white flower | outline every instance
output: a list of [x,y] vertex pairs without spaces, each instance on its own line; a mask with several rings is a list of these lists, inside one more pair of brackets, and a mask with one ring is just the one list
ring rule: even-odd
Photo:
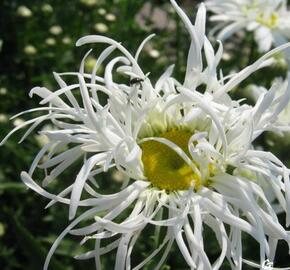
[[0,90],[0,95],[6,95],[7,93],[7,89],[3,87],[1,87]]
[[37,53],[37,49],[32,45],[26,45],[23,50],[25,54],[30,55],[35,55]]
[[41,8],[42,11],[46,13],[52,13],[53,11],[53,7],[49,4],[45,3],[47,4],[43,4]]
[[287,8],[287,1],[285,0],[238,0],[206,0],[207,7],[215,14],[211,18],[212,21],[220,22],[214,31],[221,30],[218,35],[218,39],[223,40],[227,38],[240,29],[245,29],[248,31],[253,31],[255,39],[258,45],[260,52],[265,52],[269,50],[273,44],[276,46],[286,43],[290,36],[290,13]]
[[0,123],[6,123],[8,120],[8,116],[6,114],[0,113]]
[[62,33],[62,31],[63,31],[61,26],[57,25],[53,25],[55,26],[50,27],[49,32],[50,30],[50,33],[54,35],[58,35]]
[[100,2],[102,1],[98,0],[80,0],[81,3],[89,7],[91,7],[96,5]]
[[42,147],[46,145],[50,142],[48,137],[44,134],[43,133],[43,132],[48,131],[54,130],[52,129],[54,128],[50,125],[45,125],[42,129],[40,133],[41,134],[34,135],[34,137],[39,146]]
[[18,127],[24,124],[26,122],[21,118],[15,118],[13,121],[13,125],[16,127]]
[[6,228],[3,223],[0,223],[0,237],[4,236],[6,232]]
[[114,14],[110,13],[109,13],[105,15],[105,19],[108,21],[112,22],[116,20],[116,16]]
[[55,38],[47,38],[45,41],[46,44],[50,46],[54,46],[56,43],[56,42]]
[[105,9],[104,8],[100,8],[99,10],[98,8],[98,14],[101,15],[105,15],[107,13]]
[[94,27],[97,32],[104,33],[108,32],[108,30],[109,30],[107,25],[103,23],[96,23]]
[[126,179],[126,175],[122,172],[118,170],[115,170],[112,175],[112,179],[116,181],[117,182],[122,182]]
[[152,50],[148,50],[150,51],[148,52],[151,57],[154,58],[158,58],[160,56],[160,52],[159,51],[155,49],[150,49]]
[[[152,225],[165,232],[159,247],[133,269],[140,269],[155,256],[160,254],[159,262],[154,269],[160,269],[175,241],[190,269],[220,269],[224,260],[228,260],[232,269],[242,269],[242,232],[250,234],[260,245],[260,267],[266,259],[273,259],[278,239],[290,243],[289,232],[282,227],[273,208],[265,194],[266,187],[271,190],[286,215],[286,223],[290,224],[290,194],[289,171],[280,160],[270,153],[254,149],[252,142],[266,130],[279,129],[276,119],[290,100],[290,85],[286,88],[282,95],[277,97],[273,88],[262,96],[254,107],[231,99],[228,93],[253,72],[267,64],[266,60],[276,52],[286,48],[288,44],[272,51],[238,73],[223,77],[217,77],[216,69],[224,51],[220,42],[216,53],[205,35],[206,12],[203,4],[199,8],[194,26],[174,0],[170,1],[188,30],[191,40],[184,83],[180,83],[172,77],[173,66],[168,67],[154,85],[150,80],[150,74],[143,72],[137,61],[143,47],[154,35],[148,36],[133,56],[120,43],[106,37],[97,35],[83,37],[77,42],[77,46],[93,43],[103,43],[108,45],[97,60],[92,73],[84,73],[85,63],[90,51],[85,55],[78,72],[53,73],[60,88],[53,92],[44,87],[34,87],[29,96],[38,95],[44,107],[32,109],[14,116],[18,117],[27,112],[44,111],[48,113],[27,121],[14,129],[2,140],[2,145],[12,133],[25,126],[32,125],[20,140],[23,141],[42,121],[51,121],[56,129],[40,132],[50,138],[34,160],[28,173],[22,171],[21,178],[27,186],[51,200],[47,207],[59,202],[69,205],[69,218],[74,219],[56,240],[48,254],[44,268],[46,270],[52,255],[62,239],[69,233],[84,236],[83,241],[95,241],[95,249],[75,258],[82,259],[95,258],[96,270],[101,268],[100,256],[117,249],[115,266],[116,270],[131,269],[131,260],[135,244],[147,225]],[[45,187],[81,157],[85,160],[75,179],[66,188],[56,195],[49,193],[32,179],[36,168],[43,169],[46,175],[42,182]],[[102,194],[102,190],[97,188],[98,180],[97,175],[114,167],[125,175],[120,192],[108,195]],[[220,254],[214,263],[210,263],[204,248],[207,244],[203,234],[204,225],[209,227],[215,236],[220,247]],[[67,86],[64,78],[74,76],[79,82]],[[106,61],[104,76],[96,76],[99,66]],[[92,207],[77,217],[76,213],[79,207]],[[79,228],[75,228],[84,220],[92,224]],[[115,71],[124,77],[121,81],[116,81]],[[80,91],[81,102],[77,101],[74,91]],[[108,59],[114,51],[119,51],[119,56]],[[107,98],[105,104],[99,100],[105,94]],[[47,153],[47,160],[40,162]],[[87,196],[82,198],[84,192]]]
[[72,39],[69,37],[64,37],[62,40],[63,44],[66,44],[67,45],[72,43]]
[[32,11],[27,7],[23,5],[22,5],[18,7],[17,10],[17,14],[22,17],[27,18],[32,16]]
[[42,134],[38,135],[35,135],[34,137],[40,147],[42,147],[48,143],[49,143],[49,140],[47,136]]
[[224,53],[222,57],[222,58],[224,61],[228,61],[232,59],[232,55],[229,53]]

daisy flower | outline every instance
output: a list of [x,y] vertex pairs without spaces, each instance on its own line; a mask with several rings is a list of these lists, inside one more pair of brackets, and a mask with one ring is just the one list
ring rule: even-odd
[[[260,250],[259,267],[266,259],[273,261],[278,240],[283,240],[290,244],[290,236],[280,223],[274,210],[264,191],[264,187],[271,190],[277,202],[286,214],[286,223],[290,224],[290,194],[289,171],[272,153],[254,149],[252,142],[265,131],[275,127],[278,116],[290,100],[290,88],[288,84],[281,96],[275,94],[275,85],[260,97],[255,107],[231,99],[228,93],[252,73],[267,64],[267,59],[276,52],[286,48],[287,44],[272,51],[238,73],[227,76],[218,76],[216,70],[223,53],[222,43],[215,52],[205,34],[206,11],[204,5],[199,6],[194,25],[175,1],[170,1],[183,22],[191,39],[184,82],[178,82],[172,75],[174,66],[168,67],[154,85],[150,80],[150,75],[142,70],[137,61],[143,47],[154,35],[147,37],[133,55],[119,43],[107,37],[96,35],[84,37],[77,41],[77,46],[94,43],[105,43],[108,47],[99,55],[91,74],[85,73],[85,63],[90,51],[83,58],[78,72],[53,73],[60,88],[53,92],[43,87],[34,87],[29,96],[38,95],[42,106],[25,112],[48,112],[16,127],[3,139],[2,145],[12,133],[26,126],[31,125],[21,140],[22,141],[41,123],[48,120],[53,125],[53,129],[40,131],[49,139],[36,156],[29,171],[20,173],[22,180],[28,187],[51,200],[48,207],[58,202],[68,204],[71,223],[58,237],[48,253],[44,266],[47,270],[50,260],[60,242],[68,233],[84,237],[82,243],[93,240],[96,248],[86,253],[78,255],[77,259],[95,259],[96,269],[101,269],[101,257],[114,250],[116,254],[115,270],[141,269],[157,255],[159,259],[154,269],[161,269],[175,241],[189,269],[220,269],[224,261],[228,261],[232,269],[242,269],[243,260],[242,249],[242,232],[251,236],[259,243]],[[147,226],[155,227],[157,232],[162,230],[160,243],[144,260],[135,265],[131,263],[135,245]],[[55,195],[43,189],[78,160],[83,158],[83,164],[75,178],[66,188]],[[113,168],[125,175],[120,192],[104,195],[98,185],[98,175]],[[216,261],[211,261],[205,252],[206,240],[204,233],[205,226],[210,228],[220,247],[220,253]],[[36,168],[44,170],[45,176],[40,187],[33,179]],[[75,77],[77,82],[68,86],[64,77]],[[99,75],[98,67],[105,66],[103,76]],[[79,207],[87,208],[82,214],[76,215]],[[80,101],[76,98],[80,92]]]
[[[286,100],[286,105],[282,111],[278,115],[276,123],[272,127],[271,131],[277,133],[283,136],[283,132],[289,132],[290,130],[290,104],[289,102],[288,104]],[[288,86],[288,82],[290,77],[290,74],[288,74],[286,79],[280,78],[276,78],[273,82],[274,87],[271,88],[276,90],[274,90],[275,94],[279,99],[283,99],[283,95],[285,92]],[[254,85],[250,85],[246,91],[249,97],[255,101],[253,102],[259,102],[259,99],[262,99],[263,97],[269,90],[262,86]],[[269,111],[273,110],[276,108],[272,106],[268,108]]]
[[287,8],[287,0],[224,0],[207,0],[206,3],[207,7],[215,14],[211,16],[211,20],[218,23],[218,24],[214,32],[219,30],[218,39],[224,40],[241,29],[254,32],[254,37],[260,52],[268,52],[272,45],[278,46],[286,42],[289,38],[290,23],[289,16],[290,14]]

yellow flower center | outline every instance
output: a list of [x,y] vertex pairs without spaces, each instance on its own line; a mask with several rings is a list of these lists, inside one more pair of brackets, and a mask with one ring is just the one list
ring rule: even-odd
[[[195,187],[201,184],[199,177],[195,174],[190,166],[173,150],[165,144],[153,140],[143,142],[140,146],[142,150],[142,160],[144,168],[144,173],[147,178],[152,184],[154,186],[160,189],[164,189],[169,191],[180,190],[185,190],[190,188],[194,184]],[[178,146],[189,156],[188,145],[189,140],[192,135],[189,131],[174,129],[157,136],[160,137],[165,138]]]
[[268,17],[267,17],[262,13],[260,13],[256,20],[256,21],[262,25],[263,25],[269,28],[275,28],[277,26],[278,22],[278,14],[274,12]]

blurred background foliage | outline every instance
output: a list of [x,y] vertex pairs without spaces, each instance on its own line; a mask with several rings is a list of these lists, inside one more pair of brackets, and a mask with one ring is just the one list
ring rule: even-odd
[[[187,51],[189,46],[188,37],[179,19],[167,1],[117,0],[73,0],[69,1],[53,0],[38,1],[34,0],[0,0],[0,136],[1,140],[13,128],[23,123],[23,118],[19,117],[9,122],[9,118],[14,114],[36,106],[38,102],[37,98],[29,99],[28,94],[30,89],[35,86],[45,86],[51,89],[58,89],[51,72],[77,71],[83,55],[92,47],[93,51],[87,60],[86,69],[90,73],[98,55],[105,48],[101,44],[76,48],[75,43],[79,37],[89,34],[103,34],[119,41],[133,53],[148,34],[153,32],[158,35],[146,46],[139,62],[145,73],[150,72],[150,78],[154,82],[163,72],[168,65],[175,64],[175,77],[182,81],[185,69]],[[42,268],[46,254],[55,239],[68,224],[67,207],[57,205],[45,210],[47,200],[27,189],[21,182],[19,175],[22,170],[27,170],[40,146],[45,143],[45,138],[35,133],[19,145],[18,141],[24,133],[20,131],[11,137],[0,150],[0,270],[25,269],[38,270]],[[63,241],[53,258],[50,270],[71,270],[94,269],[94,260],[78,261],[73,259],[74,255],[84,252],[93,247],[92,242],[84,246],[79,245],[80,238],[68,236]],[[250,63],[260,55],[255,49],[252,36],[247,34],[241,44],[239,36],[225,44],[225,51],[222,64],[225,74],[241,68]],[[275,76],[285,76],[286,68],[282,56],[277,56],[278,60],[274,66],[254,75],[233,94],[241,98],[244,85],[258,82],[268,87]],[[286,152],[290,140],[278,138],[267,133],[257,144],[274,152],[289,165],[289,157]],[[159,240],[147,236],[154,233],[149,226],[136,248],[132,262],[136,263],[148,256]],[[162,269],[175,270],[188,269],[176,246]],[[245,257],[255,260],[259,257],[259,247],[250,238],[244,247]],[[215,238],[209,233],[207,251],[211,260],[217,258],[219,252]],[[277,266],[288,266],[287,248],[281,244],[277,257]],[[197,1],[189,0],[179,2],[192,19],[195,15]],[[73,178],[78,168],[62,175],[58,185],[64,185]],[[114,252],[103,259],[104,269],[113,269],[114,261]],[[100,184],[105,193],[111,193],[115,187]],[[100,177],[100,182],[112,177],[110,173]],[[145,269],[151,270],[153,261]],[[223,269],[229,269],[226,262]]]

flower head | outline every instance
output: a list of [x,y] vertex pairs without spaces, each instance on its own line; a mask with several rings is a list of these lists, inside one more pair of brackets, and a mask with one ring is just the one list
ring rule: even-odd
[[94,26],[95,30],[100,33],[104,33],[108,32],[109,29],[107,25],[103,23],[96,23]]
[[72,39],[70,37],[66,36],[62,39],[63,44],[66,44],[67,45],[72,43]]
[[101,2],[103,1],[95,0],[80,0],[80,3],[86,6],[91,7],[96,5],[100,3]]
[[50,46],[54,46],[56,43],[56,42],[55,38],[50,37],[45,39],[45,43]]
[[261,52],[265,52],[269,50],[273,44],[278,46],[286,42],[289,38],[290,23],[289,18],[289,12],[287,9],[287,0],[258,0],[254,1],[250,0],[243,1],[235,0],[207,0],[206,2],[207,6],[214,14],[211,19],[220,23],[215,30],[221,30],[217,38],[222,40],[227,38],[239,30],[244,29],[254,32],[255,39]]
[[25,54],[30,55],[35,55],[37,53],[37,49],[32,45],[26,45],[23,50]]
[[105,16],[105,19],[110,22],[112,22],[116,21],[116,16],[115,15],[111,13],[107,13]]
[[43,4],[41,8],[41,10],[45,13],[52,13],[53,11],[53,7],[49,4],[45,3],[47,4]]
[[8,116],[6,114],[2,114],[1,112],[0,117],[0,123],[4,123],[8,122]]
[[58,35],[62,33],[62,31],[63,31],[61,26],[57,25],[52,25],[54,26],[51,26],[49,30],[51,34],[56,35]]
[[[44,268],[48,268],[50,259],[62,238],[68,233],[85,236],[83,242],[95,240],[95,249],[76,257],[80,259],[95,258],[96,268],[100,269],[100,257],[116,249],[115,269],[131,269],[131,257],[135,244],[147,225],[164,228],[165,234],[158,248],[133,269],[140,269],[155,256],[161,256],[155,269],[161,268],[175,240],[188,266],[192,269],[219,269],[226,258],[233,269],[242,269],[242,231],[252,236],[260,245],[260,265],[275,253],[275,245],[271,244],[281,239],[290,244],[290,235],[280,224],[276,214],[264,191],[270,189],[282,208],[287,214],[287,225],[290,223],[290,193],[289,170],[273,154],[254,149],[252,142],[267,129],[277,128],[277,117],[290,100],[290,86],[285,87],[282,97],[275,95],[274,87],[260,98],[254,107],[231,99],[228,93],[254,71],[264,66],[271,55],[289,45],[283,46],[270,52],[254,63],[238,73],[224,77],[217,76],[216,69],[224,51],[220,42],[216,53],[205,35],[206,10],[203,4],[199,7],[194,26],[174,0],[170,0],[189,33],[191,40],[184,82],[178,82],[172,75],[174,66],[168,67],[154,85],[151,81],[150,75],[142,70],[137,61],[143,47],[154,35],[147,36],[133,56],[121,44],[107,37],[96,35],[83,37],[77,42],[77,46],[93,43],[104,43],[109,46],[99,55],[91,74],[85,73],[85,63],[91,51],[86,54],[82,61],[78,72],[53,73],[60,88],[53,92],[43,87],[34,87],[29,96],[38,95],[41,99],[40,104],[45,106],[26,111],[47,111],[47,113],[21,124],[9,133],[2,143],[16,130],[31,124],[21,141],[25,139],[42,121],[51,121],[55,129],[40,132],[48,137],[49,142],[43,146],[33,162],[29,172],[22,172],[21,177],[27,186],[51,200],[48,207],[57,202],[69,204],[69,218],[74,220],[56,240],[47,257]],[[81,157],[85,160],[76,177],[66,189],[55,195],[46,191],[32,179],[36,168],[44,169],[46,175],[42,182],[45,187]],[[101,194],[102,190],[96,188],[99,174],[107,171],[112,167],[124,175],[121,191],[108,195]],[[205,251],[203,228],[206,224],[217,238],[220,248],[220,255],[214,263],[210,262]],[[67,75],[77,77],[77,83],[68,86],[64,79]],[[80,216],[76,217],[78,207],[91,207]],[[75,228],[82,220],[91,220],[91,225]],[[103,77],[97,73],[101,65],[105,66]],[[119,82],[116,78],[115,71],[124,77]],[[113,51],[119,51],[119,56],[111,57]],[[80,92],[81,102],[75,96],[76,91]],[[83,192],[90,196],[86,199],[82,199]],[[40,162],[46,153],[44,163]]]
[[27,7],[22,5],[18,7],[17,10],[17,15],[21,17],[26,18],[31,17],[33,15],[32,11]]
[[0,95],[4,95],[3,96],[7,94],[7,89],[4,87],[0,87]]

